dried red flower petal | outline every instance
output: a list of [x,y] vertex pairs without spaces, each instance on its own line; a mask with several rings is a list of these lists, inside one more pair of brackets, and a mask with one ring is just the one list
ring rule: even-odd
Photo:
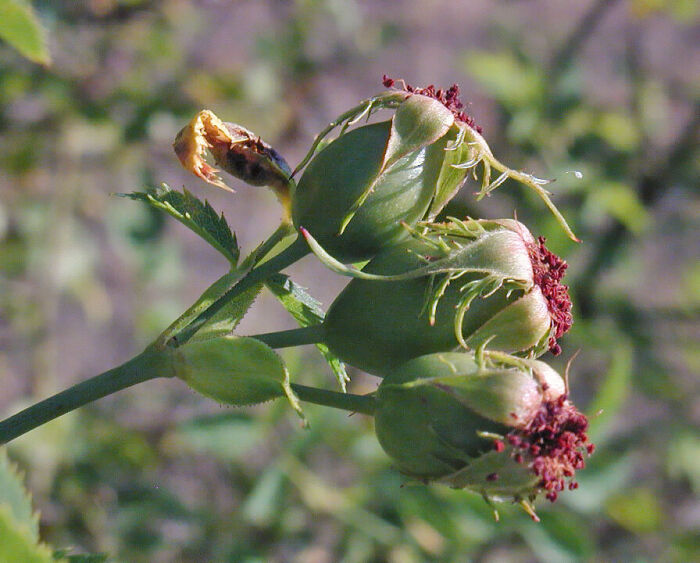
[[546,299],[554,330],[549,342],[550,349],[554,355],[560,354],[562,349],[556,341],[569,330],[573,323],[573,317],[571,312],[572,304],[568,292],[568,286],[561,283],[568,265],[564,260],[545,248],[545,237],[539,237],[534,244],[530,244],[528,248],[533,269],[533,281],[541,290]]
[[534,473],[541,479],[537,486],[547,492],[546,498],[554,503],[559,493],[567,488],[567,479],[569,490],[574,490],[579,486],[573,479],[576,471],[585,467],[585,455],[592,453],[594,446],[588,442],[587,434],[588,422],[585,416],[577,410],[573,404],[569,402],[565,394],[555,400],[544,402],[532,421],[523,429],[512,432],[505,437],[514,449],[513,459],[518,463],[523,463],[526,455]]
[[467,114],[463,109],[464,105],[459,96],[460,90],[458,85],[454,84],[446,90],[442,89],[437,89],[432,84],[424,88],[414,87],[408,84],[402,79],[393,79],[383,74],[382,83],[387,88],[396,88],[397,83],[401,84],[400,90],[432,98],[440,102],[453,113],[456,119],[464,123],[481,134],[483,129],[480,126],[476,125],[472,117]]

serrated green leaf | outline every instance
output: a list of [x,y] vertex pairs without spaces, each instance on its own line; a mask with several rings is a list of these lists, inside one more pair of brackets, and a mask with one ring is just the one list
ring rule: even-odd
[[19,2],[15,0],[0,0],[0,37],[15,48],[24,56],[34,62],[42,64],[49,64],[50,60],[45,31],[40,23],[32,6],[27,2]]
[[223,215],[218,215],[206,200],[203,202],[187,190],[180,192],[170,189],[165,183],[158,188],[153,188],[145,192],[135,192],[117,195],[144,202],[169,214],[189,228],[225,256],[233,266],[237,264],[240,254],[235,234],[231,231]]
[[178,377],[184,380],[189,386],[203,395],[222,403],[237,406],[243,406],[255,404],[286,396],[293,408],[302,415],[298,400],[291,389],[289,372],[281,358],[275,351],[257,339],[245,337],[227,336],[203,341],[190,341],[178,349],[180,357]]
[[38,541],[38,517],[34,512],[31,503],[31,496],[24,487],[23,480],[15,465],[11,463],[7,456],[5,448],[0,448],[0,507],[5,506],[9,507],[10,513],[17,524],[26,528],[29,532],[34,541]]
[[[275,294],[286,310],[296,319],[300,326],[305,327],[322,324],[325,314],[320,303],[307,293],[304,288],[296,284],[287,276],[283,274],[275,274],[266,283],[269,290]],[[317,347],[335,375],[342,390],[346,391],[346,384],[349,380],[344,363],[322,343],[316,343]]]
[[1,505],[0,510],[0,563],[50,563],[54,561],[51,551],[46,546],[37,543],[36,539],[32,537],[32,533],[24,526],[19,525],[13,517],[9,505]]

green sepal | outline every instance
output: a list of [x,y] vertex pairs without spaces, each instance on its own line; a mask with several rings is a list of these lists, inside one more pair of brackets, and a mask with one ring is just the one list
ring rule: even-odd
[[[438,353],[409,361],[393,371],[383,380],[377,392],[377,406],[375,412],[375,429],[380,443],[402,473],[419,480],[435,480],[454,473],[462,468],[474,458],[491,447],[491,442],[480,435],[484,432],[503,433],[508,430],[502,425],[481,416],[438,387],[422,380],[427,377],[429,381],[434,368],[451,374],[455,368],[465,373],[477,373],[479,369],[471,354],[455,354],[451,362],[443,362]],[[455,358],[459,366],[455,367]]]
[[467,125],[459,125],[455,123],[447,134],[448,143],[445,150],[445,155],[436,186],[434,197],[427,215],[428,222],[434,220],[447,203],[452,199],[464,184],[468,174],[468,170],[455,166],[469,161],[475,151],[471,145],[460,141],[464,134],[463,129]]
[[235,234],[231,231],[223,214],[219,215],[206,200],[202,201],[188,191],[179,192],[171,189],[165,183],[157,188],[150,188],[145,192],[119,193],[114,195],[144,202],[167,213],[189,228],[222,254],[234,266],[238,263],[240,252]]
[[544,353],[548,348],[548,340],[551,333],[551,319],[546,302],[539,288],[536,286],[490,318],[482,325],[468,336],[465,342],[470,348],[475,348],[488,341],[494,349],[526,350],[528,356],[538,356]]
[[397,385],[409,388],[416,388],[428,386],[440,389],[480,416],[506,426],[516,426],[532,418],[534,412],[541,404],[542,396],[540,388],[529,369],[517,369],[509,367],[480,365],[476,357],[471,354],[460,352],[450,352],[427,355],[411,360],[396,369],[382,386]]
[[[501,241],[491,233],[486,232],[475,240],[468,240],[453,250],[448,255],[398,274],[376,274],[363,271],[351,265],[344,264],[329,254],[306,229],[301,230],[312,251],[326,267],[341,275],[371,281],[402,281],[444,273],[477,273],[511,282],[526,290],[532,286],[532,280],[523,276],[523,272],[532,271],[527,253],[500,253],[500,249],[508,245],[509,241]],[[513,243],[522,245],[522,240],[515,232],[504,236],[511,236]]]
[[[490,501],[506,502],[532,498],[537,490],[537,484],[540,479],[525,465],[516,463],[511,456],[492,451],[483,454],[473,460],[466,466],[458,471],[440,478],[439,482],[446,484],[454,488],[465,488],[481,494]],[[489,480],[488,475],[497,475],[499,479]]]
[[[478,178],[477,165],[482,164],[481,182],[482,186],[477,196],[477,200],[487,196],[507,180],[511,179],[533,190],[542,200],[555,217],[560,226],[573,241],[580,242],[557,207],[550,199],[550,193],[543,186],[549,184],[549,180],[538,178],[531,174],[510,168],[496,159],[486,141],[476,130],[468,126],[464,126],[458,139],[453,146],[463,144],[469,148],[463,154],[464,160],[459,163],[452,164],[453,167],[463,171],[471,170],[475,178]],[[491,179],[492,169],[500,173],[496,180]]]
[[289,372],[281,358],[268,346],[256,339],[229,335],[213,339],[195,341],[191,340],[179,348],[177,354],[176,375],[196,391],[221,403],[237,406],[246,406],[268,401],[280,397],[286,397],[296,412],[303,418],[303,414],[297,398],[291,389]]
[[369,183],[361,195],[355,202],[342,222],[339,233],[341,235],[358,210],[364,203],[384,174],[389,174],[393,166],[398,163],[401,159],[418,150],[434,143],[443,137],[454,122],[454,115],[438,101],[424,96],[415,95],[409,97],[399,105],[391,121],[391,126],[382,163],[373,181]]
[[342,128],[337,138],[344,134],[348,128],[364,118],[369,119],[376,110],[384,109],[397,108],[406,98],[408,94],[400,92],[388,91],[363,101],[356,106],[345,112],[325,127],[316,137],[307,153],[293,171],[292,176],[296,175],[323,147],[333,142],[327,139],[328,135],[338,127]]
[[[276,274],[266,281],[266,285],[271,292],[276,295],[278,299],[287,311],[293,316],[300,326],[305,327],[321,324],[326,316],[319,302],[312,297],[301,287],[284,274]],[[350,379],[346,372],[345,365],[328,347],[325,343],[315,343],[318,349],[331,368],[343,392],[346,392],[346,384]]]
[[436,141],[445,135],[454,122],[454,116],[444,105],[436,100],[421,95],[415,95],[407,98],[404,102],[400,104],[393,116],[390,135],[380,173],[408,154]]

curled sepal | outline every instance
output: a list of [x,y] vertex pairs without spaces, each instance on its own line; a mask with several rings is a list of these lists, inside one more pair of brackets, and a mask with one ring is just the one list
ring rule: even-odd
[[219,170],[208,164],[203,156],[208,149],[219,167],[235,177],[253,186],[268,186],[273,189],[284,206],[286,214],[290,214],[290,205],[291,169],[281,155],[258,136],[240,125],[228,122],[224,122],[209,110],[201,110],[177,135],[172,147],[184,168],[210,184],[229,191],[234,191],[226,185],[218,174]]
[[375,111],[383,109],[396,109],[407,97],[407,93],[387,91],[362,101],[357,105],[349,109],[327,125],[315,138],[308,152],[296,167],[291,175],[296,175],[313,158],[320,146],[329,143],[326,139],[333,130],[340,127],[339,137],[343,135],[349,127],[357,123],[363,119],[369,119]]
[[[452,148],[458,151],[463,160],[451,163],[452,167],[464,172],[471,171],[475,179],[479,177],[477,165],[482,164],[481,175],[481,189],[477,196],[477,200],[487,196],[507,180],[511,179],[533,190],[542,199],[546,206],[552,213],[561,227],[572,240],[580,242],[567,222],[550,197],[551,193],[542,187],[551,182],[528,173],[510,168],[496,159],[483,136],[474,129],[462,123],[460,133],[458,137],[459,142],[454,143]],[[493,170],[500,173],[496,178],[492,179]],[[435,208],[431,213],[436,215]]]
[[202,341],[191,341],[178,349],[177,376],[196,391],[221,403],[237,406],[253,405],[280,397],[286,397],[295,411],[304,418],[299,402],[290,385],[289,373],[281,358],[268,346],[256,339],[244,337],[226,336]]
[[[482,188],[477,197],[482,198],[498,187],[508,179],[512,179],[527,186],[535,191],[554,215],[569,237],[578,241],[568,224],[551,200],[548,192],[542,187],[549,182],[523,172],[514,170],[504,165],[494,157],[485,139],[481,134],[482,130],[463,109],[465,105],[461,102],[459,87],[455,84],[446,90],[436,89],[433,85],[423,88],[418,88],[408,85],[402,80],[395,80],[384,75],[383,84],[397,94],[408,94],[424,96],[437,101],[454,114],[455,120],[451,132],[451,140],[446,149],[453,154],[445,158],[433,201],[427,218],[432,220],[461,186],[469,172],[478,180],[477,166],[482,163]],[[495,180],[491,180],[492,169],[501,173]]]
[[[520,253],[513,251],[519,248],[523,248],[521,236],[517,233],[503,229],[496,234],[481,229],[479,237],[450,240],[451,245],[446,246],[424,235],[416,234],[416,239],[426,245],[434,246],[435,250],[443,248],[447,251],[442,253],[432,252],[431,256],[406,271],[395,274],[378,274],[362,270],[350,265],[346,265],[331,256],[307,230],[302,228],[301,232],[312,251],[326,267],[339,274],[363,280],[388,282],[409,280],[439,274],[459,274],[474,273],[489,277],[491,283],[495,280],[508,281],[518,284],[524,290],[532,286],[531,266],[527,253]],[[421,256],[416,250],[404,245],[405,251]]]

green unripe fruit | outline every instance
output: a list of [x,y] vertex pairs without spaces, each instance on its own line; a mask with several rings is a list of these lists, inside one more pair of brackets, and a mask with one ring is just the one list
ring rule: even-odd
[[[362,275],[393,276],[392,280],[353,279],[331,305],[324,323],[324,341],[344,361],[368,372],[380,376],[412,358],[435,352],[455,350],[461,344],[474,349],[488,340],[490,348],[513,352],[543,353],[554,328],[551,300],[542,292],[546,289],[535,283],[533,253],[536,243],[525,227],[514,221],[495,222],[473,221],[465,224],[475,228],[472,238],[461,236],[454,228],[441,238],[446,244],[435,244],[436,237],[415,238],[381,252],[362,270]],[[408,279],[396,279],[407,273]]]
[[355,108],[352,119],[344,121],[346,126],[358,120],[375,101],[381,107],[396,109],[391,120],[360,127],[342,134],[318,152],[311,152],[312,157],[292,195],[292,219],[297,228],[306,230],[336,259],[346,262],[355,262],[370,258],[380,250],[408,236],[401,224],[413,225],[429,216],[434,216],[464,182],[468,172],[451,167],[460,154],[453,149],[464,125],[456,123],[454,114],[439,100],[420,95],[389,92],[377,98],[363,109]]
[[[436,386],[411,387],[405,384],[427,377],[446,366],[438,356],[425,356],[409,362],[383,380],[376,394],[375,428],[378,439],[383,448],[403,473],[417,478],[433,480],[455,472],[465,466],[464,456],[474,457],[491,449],[491,441],[478,437],[477,432],[505,433],[508,429],[503,425],[480,416]],[[472,355],[466,354],[451,354],[451,358],[463,373],[476,373],[479,369]]]
[[583,467],[583,456],[593,450],[586,442],[586,420],[566,399],[564,382],[556,372],[541,362],[516,358],[507,354],[486,352],[479,359],[470,353],[446,353],[426,355],[409,361],[390,373],[382,382],[376,394],[375,427],[378,440],[399,470],[408,476],[423,481],[438,481],[460,488],[467,488],[495,500],[532,498],[542,491],[553,501],[576,470]]
[[412,152],[400,159],[374,183],[372,190],[342,233],[343,223],[356,202],[379,175],[391,130],[391,121],[385,121],[352,130],[331,143],[317,154],[305,170],[292,196],[292,217],[295,225],[307,229],[332,255],[345,262],[356,262],[373,256],[380,249],[407,237],[407,232],[400,223],[414,224],[424,218],[432,200],[443,160],[446,138]]

